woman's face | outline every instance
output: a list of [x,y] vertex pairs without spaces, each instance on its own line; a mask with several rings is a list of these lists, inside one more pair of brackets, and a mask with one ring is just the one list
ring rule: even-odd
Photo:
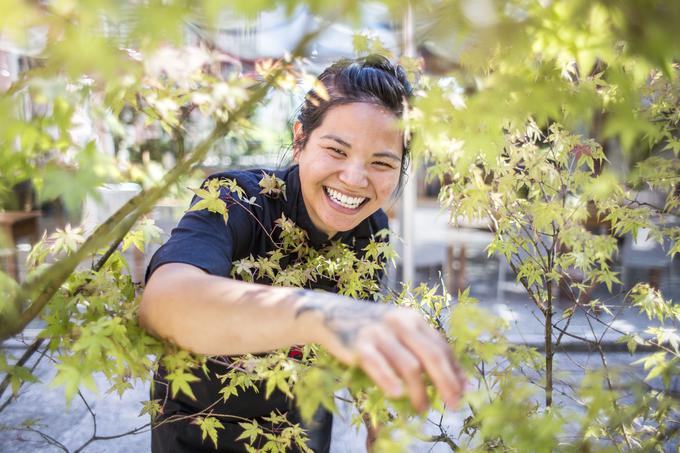
[[[367,217],[386,204],[397,187],[402,156],[402,134],[398,128],[396,116],[388,110],[370,103],[351,103],[332,107],[327,111],[321,124],[313,130],[304,147],[295,151],[295,160],[299,165],[301,189],[306,208],[314,225],[331,237],[338,232],[351,230]],[[294,131],[297,139],[303,132],[298,122]]]

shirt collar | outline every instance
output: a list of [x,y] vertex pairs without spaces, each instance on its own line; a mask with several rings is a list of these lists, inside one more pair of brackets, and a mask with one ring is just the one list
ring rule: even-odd
[[[314,248],[319,248],[329,244],[331,241],[326,233],[317,228],[313,223],[309,215],[302,195],[299,174],[299,165],[294,165],[287,170],[284,178],[286,185],[286,203],[284,203],[284,214],[289,218],[298,226],[306,231],[309,237],[310,245]],[[352,231],[337,233],[332,240],[340,240],[345,243],[352,235]]]

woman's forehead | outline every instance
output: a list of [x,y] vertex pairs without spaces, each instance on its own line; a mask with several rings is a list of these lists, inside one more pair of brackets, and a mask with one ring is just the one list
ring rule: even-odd
[[350,146],[371,141],[378,142],[382,145],[387,145],[391,148],[401,148],[402,140],[402,135],[396,115],[384,107],[368,103],[352,103],[333,107],[327,111],[321,124],[311,133],[318,139],[322,138],[340,140]]

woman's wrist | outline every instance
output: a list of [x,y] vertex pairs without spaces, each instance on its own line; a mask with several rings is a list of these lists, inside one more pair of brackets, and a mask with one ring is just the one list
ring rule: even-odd
[[302,290],[299,297],[299,302],[294,314],[296,320],[300,320],[304,329],[308,334],[307,342],[317,343],[327,348],[333,349],[342,348],[351,348],[360,332],[363,328],[380,320],[389,309],[387,306],[361,301],[331,293],[307,290]]
[[302,336],[304,344],[317,343],[324,346],[329,337],[329,333],[324,321],[324,309],[337,303],[336,299],[340,297],[336,295],[328,293],[306,289],[298,289],[294,292],[297,302],[294,308],[293,316],[295,320],[295,327]]

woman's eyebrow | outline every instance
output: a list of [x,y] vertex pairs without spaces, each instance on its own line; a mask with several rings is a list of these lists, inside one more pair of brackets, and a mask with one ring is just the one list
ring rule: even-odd
[[377,152],[372,155],[375,157],[382,157],[389,158],[396,161],[401,162],[401,158],[392,152],[390,151],[380,151],[382,152]]
[[351,148],[351,144],[339,137],[335,135],[331,134],[327,134],[323,136],[322,135],[321,139],[331,139],[346,147]]

